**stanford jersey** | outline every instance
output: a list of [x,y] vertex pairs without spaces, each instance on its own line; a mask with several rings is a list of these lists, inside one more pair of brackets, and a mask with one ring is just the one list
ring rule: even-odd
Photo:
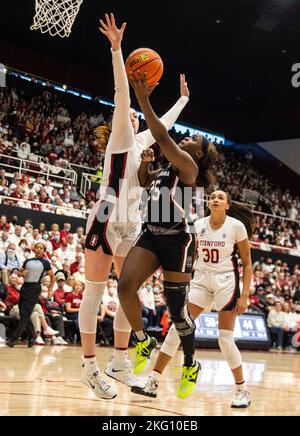
[[199,241],[198,250],[198,258],[196,266],[196,270],[202,270],[211,271],[215,273],[223,273],[237,270],[237,243],[248,238],[246,228],[242,222],[234,218],[227,216],[223,226],[217,230],[213,230],[210,225],[210,216],[195,221],[195,229]]

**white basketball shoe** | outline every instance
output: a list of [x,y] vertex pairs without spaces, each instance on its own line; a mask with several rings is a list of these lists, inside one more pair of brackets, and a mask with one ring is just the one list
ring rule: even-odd
[[146,380],[144,387],[133,386],[131,389],[131,392],[137,394],[154,398],[156,398],[158,394],[158,382],[155,378],[150,375]]
[[102,399],[112,399],[117,396],[117,392],[114,387],[106,383],[102,377],[101,377],[99,369],[95,368],[94,372],[90,373],[89,374],[85,367],[85,364],[82,365],[81,379],[83,384],[91,390],[93,391],[96,396]]
[[131,387],[136,386],[134,387],[144,388],[145,386],[145,381],[139,380],[133,373],[131,364],[130,360],[126,360],[124,366],[120,367],[115,364],[114,359],[112,359],[107,365],[105,369],[105,374],[114,379],[118,381],[119,381],[127,386]]
[[231,408],[247,408],[249,407],[251,403],[250,396],[249,392],[246,390],[237,390],[234,398],[231,405]]

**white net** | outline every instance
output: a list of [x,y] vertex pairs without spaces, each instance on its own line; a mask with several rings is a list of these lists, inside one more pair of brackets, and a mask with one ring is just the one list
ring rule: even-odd
[[43,33],[48,33],[52,36],[69,37],[72,29],[73,24],[78,13],[83,0],[36,0],[35,11],[35,15],[33,19],[33,25],[29,28],[32,30],[39,30]]

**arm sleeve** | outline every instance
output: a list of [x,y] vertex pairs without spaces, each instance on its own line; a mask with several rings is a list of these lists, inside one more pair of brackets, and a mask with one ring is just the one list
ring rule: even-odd
[[129,85],[126,73],[121,49],[116,51],[112,51],[112,56],[114,80],[115,86],[115,93],[114,97],[115,107],[112,123],[112,130],[107,147],[107,151],[111,153],[124,153],[134,147],[134,133],[130,119],[130,104]]
[[28,261],[28,259],[26,259],[23,264],[22,267],[24,269],[26,269],[26,265]]
[[52,270],[52,269],[51,265],[49,261],[45,259],[43,259],[44,267],[46,272],[47,271]]
[[[181,96],[172,108],[164,115],[159,119],[163,123],[167,130],[170,130],[189,100],[189,98],[185,96]],[[155,143],[155,140],[152,135],[150,130],[149,129],[136,135],[136,140],[140,147],[141,151],[149,147]]]
[[242,222],[238,222],[236,228],[236,242],[240,242],[246,239],[248,239],[248,235],[244,224]]

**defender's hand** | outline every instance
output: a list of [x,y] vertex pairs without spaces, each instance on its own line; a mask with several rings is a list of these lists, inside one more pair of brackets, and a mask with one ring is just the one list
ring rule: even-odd
[[181,96],[184,96],[189,97],[190,95],[190,91],[189,91],[185,76],[185,74],[180,74],[180,92]]
[[117,28],[114,16],[111,12],[110,17],[107,13],[106,15],[105,13],[106,23],[101,19],[100,18],[100,23],[102,27],[99,27],[99,30],[108,38],[111,43],[112,48],[114,51],[119,49],[121,46],[121,42],[123,38],[124,31],[126,27],[126,23],[122,24],[121,28]]
[[149,148],[145,150],[141,153],[141,160],[144,162],[153,162],[155,158],[154,153],[152,149]]

